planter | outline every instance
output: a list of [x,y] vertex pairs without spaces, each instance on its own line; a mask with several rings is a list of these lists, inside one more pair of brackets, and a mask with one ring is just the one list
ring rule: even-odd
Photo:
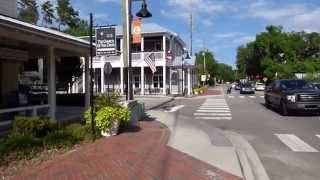
[[200,90],[200,94],[203,94],[203,90]]
[[116,121],[113,121],[111,129],[110,129],[106,131],[101,131],[101,135],[105,137],[108,137],[117,135],[119,130],[120,122],[119,120],[114,120]]

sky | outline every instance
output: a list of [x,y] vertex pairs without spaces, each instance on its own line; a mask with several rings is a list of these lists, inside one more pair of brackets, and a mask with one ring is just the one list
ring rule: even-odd
[[[257,33],[264,31],[266,26],[271,25],[282,25],[285,31],[295,31],[320,32],[320,0],[146,0],[149,9],[153,15],[153,18],[143,19],[143,23],[156,23],[179,34],[179,35],[186,43],[190,47],[189,31],[190,32],[189,18],[192,11],[194,19],[193,37],[193,52],[197,52],[206,48],[213,52],[217,60],[221,63],[225,63],[233,66],[235,64],[237,48],[242,45],[254,40]],[[87,19],[91,11],[94,15],[94,25],[121,24],[121,0],[71,0],[72,6],[79,11],[81,17]],[[141,1],[134,0],[133,5],[133,15],[141,8]]]

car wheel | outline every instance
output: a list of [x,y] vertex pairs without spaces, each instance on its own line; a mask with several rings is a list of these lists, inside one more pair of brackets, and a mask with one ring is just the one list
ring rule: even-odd
[[287,106],[285,102],[283,101],[281,101],[280,105],[281,115],[284,116],[288,116],[289,114]]

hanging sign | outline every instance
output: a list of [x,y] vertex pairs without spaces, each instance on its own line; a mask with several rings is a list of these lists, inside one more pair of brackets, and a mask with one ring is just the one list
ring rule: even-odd
[[96,31],[96,55],[99,56],[107,56],[116,55],[116,31],[115,27],[103,27],[101,28],[97,28]]
[[104,70],[103,68],[105,74],[108,75],[110,75],[112,72],[112,66],[110,62],[106,62],[104,66]]
[[141,42],[141,20],[139,19],[134,19],[133,22],[133,36],[132,43],[135,44],[140,44]]

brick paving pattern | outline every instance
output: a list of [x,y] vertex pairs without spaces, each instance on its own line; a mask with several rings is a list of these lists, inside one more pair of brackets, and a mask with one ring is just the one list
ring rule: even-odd
[[73,179],[77,180],[86,179],[139,180],[160,180],[164,179],[173,180],[186,180],[191,179],[200,180],[204,179],[223,180],[239,180],[239,178],[195,159],[185,154],[166,146],[169,136],[169,130],[157,121],[141,121],[139,124],[139,130],[126,132],[114,137],[106,139],[100,139],[94,143],[85,145],[73,151],[60,156],[55,159],[33,167],[28,168],[11,179],[49,180],[54,179]]

